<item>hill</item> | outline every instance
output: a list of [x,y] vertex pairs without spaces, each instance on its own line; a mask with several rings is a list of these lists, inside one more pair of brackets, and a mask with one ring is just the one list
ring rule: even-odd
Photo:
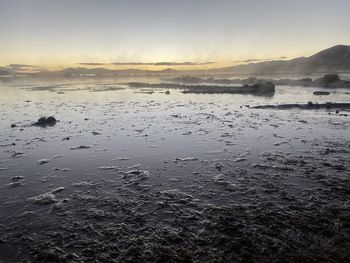
[[216,69],[217,72],[248,73],[253,74],[265,74],[288,73],[309,73],[333,71],[342,70],[350,70],[350,46],[342,45],[337,45],[319,52],[309,57],[301,57],[290,60],[284,60],[268,61],[235,66]]

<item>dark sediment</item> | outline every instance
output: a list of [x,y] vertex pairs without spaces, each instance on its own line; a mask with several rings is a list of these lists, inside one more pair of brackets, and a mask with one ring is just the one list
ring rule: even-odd
[[[36,222],[38,215],[35,211],[21,215],[16,220],[25,222],[21,226],[1,227],[0,258],[5,259],[17,260],[29,257],[34,262],[248,262],[344,262],[349,259],[348,249],[350,220],[348,216],[349,204],[344,208],[341,203],[329,203],[321,201],[325,194],[335,196],[345,202],[349,192],[344,186],[348,181],[326,185],[316,193],[305,189],[301,196],[296,196],[277,186],[272,179],[270,183],[261,182],[261,178],[251,181],[253,188],[243,188],[218,179],[214,182],[229,196],[237,194],[243,197],[241,201],[229,202],[221,206],[212,205],[197,199],[191,195],[180,191],[164,191],[148,190],[141,183],[145,178],[139,178],[139,174],[130,174],[125,179],[127,188],[113,184],[113,190],[106,190],[111,186],[111,182],[84,182],[75,186],[78,189],[66,198],[63,193],[55,191],[54,195],[35,205],[40,206],[41,220]],[[307,170],[308,166],[305,162],[297,162],[292,166],[299,166],[298,169]],[[138,179],[130,185],[130,177],[134,177]],[[310,206],[310,198],[317,200]],[[274,175],[264,174],[270,180]],[[259,198],[253,200],[252,194]]]
[[265,96],[270,96],[274,95],[275,91],[275,86],[272,82],[269,82],[265,83],[259,83],[252,85],[247,85],[247,84],[240,87],[210,87],[212,86],[206,87],[202,87],[202,86],[194,88],[190,88],[183,91],[183,93],[195,93],[208,94],[221,93],[242,94],[249,94]]
[[319,96],[328,95],[330,94],[330,92],[324,91],[317,91],[313,92],[313,95]]
[[337,109],[350,110],[350,103],[314,103],[310,102],[306,104],[288,104],[268,105],[260,105],[251,107],[249,108],[260,109],[294,109],[292,108],[301,109],[311,110],[316,109]]
[[189,85],[173,83],[161,83],[157,84],[133,82],[128,85],[133,88],[159,88],[174,89],[178,89],[183,90],[183,93],[187,93],[210,94],[222,94],[226,93],[231,94],[250,94],[260,96],[273,96],[275,92],[275,85],[271,82],[264,82],[258,83],[251,85],[246,84],[242,86],[230,86],[208,85]]

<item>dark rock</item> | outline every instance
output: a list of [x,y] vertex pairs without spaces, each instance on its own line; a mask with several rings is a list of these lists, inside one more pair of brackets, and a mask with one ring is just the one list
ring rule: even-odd
[[345,80],[341,80],[337,74],[327,74],[322,77],[317,79],[312,82],[312,86],[317,86],[333,88],[340,87],[349,88],[350,86],[350,82]]
[[255,84],[252,86],[254,91],[257,93],[275,93],[275,84],[271,82],[262,82],[264,83],[259,83]]
[[45,127],[50,126],[54,126],[56,124],[57,120],[52,116],[48,117],[41,117],[38,121],[33,124],[35,126]]
[[306,82],[312,82],[312,79],[310,78],[303,78],[299,81]]
[[331,92],[323,91],[316,91],[312,93],[314,94],[312,95],[329,95],[330,93]]
[[336,74],[328,74],[326,75],[325,75],[321,78],[316,80],[316,81],[326,84],[328,84],[340,81],[340,79],[338,75]]

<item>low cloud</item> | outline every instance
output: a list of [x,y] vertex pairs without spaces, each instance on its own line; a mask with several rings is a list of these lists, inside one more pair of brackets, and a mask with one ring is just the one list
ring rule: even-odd
[[84,63],[79,63],[79,65],[95,66],[105,65],[109,65],[105,63],[98,63],[90,62],[86,62]]
[[36,72],[42,70],[43,70],[43,68],[39,66],[26,64],[10,64],[6,66],[1,68],[1,70],[4,70],[13,73],[19,73],[32,72]]
[[259,62],[265,61],[280,60],[286,59],[288,57],[282,56],[281,57],[275,58],[258,59],[254,59],[254,58],[243,60],[235,61],[235,63],[244,63]]
[[234,61],[237,63],[246,63],[255,62],[264,61],[264,59],[245,59],[247,60],[242,60]]
[[6,66],[7,69],[12,70],[24,70],[29,69],[38,68],[38,66],[25,64],[8,64],[10,65]]
[[81,63],[78,64],[82,65],[91,66],[104,66],[108,65],[125,66],[190,66],[205,65],[214,64],[214,62],[156,62],[152,63],[144,62],[121,62],[105,63],[85,62]]

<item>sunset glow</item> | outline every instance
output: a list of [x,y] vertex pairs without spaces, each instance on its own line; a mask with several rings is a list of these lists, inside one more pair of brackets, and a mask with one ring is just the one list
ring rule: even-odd
[[[350,43],[348,10],[350,9],[350,2],[345,0],[329,1],[303,1],[299,0],[291,2],[274,0],[260,1],[228,1],[224,0],[218,1],[160,1],[156,0],[148,1],[108,1],[78,0],[72,1],[14,0],[12,1],[0,1],[0,21],[1,25],[0,46],[1,66],[5,67],[11,64],[28,64],[50,69],[69,67],[77,67],[82,63],[105,63],[104,67],[116,69],[127,68],[137,68],[157,70],[167,68],[187,69],[216,67],[239,64],[237,61],[257,59],[274,59],[282,57],[291,58],[310,55],[320,50],[339,43]],[[116,62],[121,63],[131,62],[144,63],[173,62],[193,62],[194,65],[175,65],[163,66],[141,65],[111,65]],[[209,64],[200,64],[206,62],[216,62]],[[317,12],[313,7],[317,5]]]

